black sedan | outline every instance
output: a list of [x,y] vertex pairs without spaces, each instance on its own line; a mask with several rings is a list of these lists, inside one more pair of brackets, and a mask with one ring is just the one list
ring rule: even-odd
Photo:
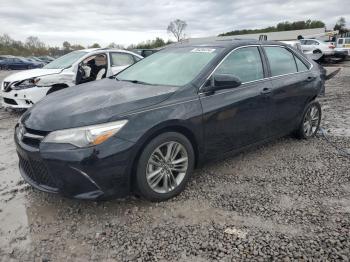
[[134,193],[152,201],[162,201],[175,196],[183,190],[194,169],[209,160],[292,133],[301,138],[308,139],[315,135],[320,125],[321,109],[316,99],[323,87],[325,78],[319,66],[288,46],[275,42],[241,41],[237,40],[206,43],[199,45],[181,44],[162,50],[126,69],[117,75],[100,81],[84,84],[51,94],[24,114],[15,128],[15,140],[19,157],[19,168],[24,179],[36,189],[82,199],[102,199],[125,196]]
[[10,57],[12,58],[7,58],[0,60],[0,70],[18,70],[29,69],[38,68],[42,67],[42,64],[37,62],[33,62],[19,57]]

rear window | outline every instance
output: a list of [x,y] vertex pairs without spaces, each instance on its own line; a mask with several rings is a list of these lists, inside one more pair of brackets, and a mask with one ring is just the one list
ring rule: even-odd
[[264,47],[270,66],[272,76],[284,75],[285,74],[295,73],[298,71],[295,60],[294,61],[294,56],[291,52],[286,49],[282,47]]

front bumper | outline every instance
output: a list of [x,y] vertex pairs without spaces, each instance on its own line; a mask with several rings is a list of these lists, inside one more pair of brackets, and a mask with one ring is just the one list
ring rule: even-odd
[[2,106],[6,108],[21,108],[26,109],[31,107],[37,102],[46,96],[47,93],[50,88],[51,87],[34,87],[30,88],[21,90],[11,90],[8,92],[2,91],[1,95],[2,97]]
[[133,154],[134,143],[117,138],[112,138],[98,146],[86,148],[76,148],[70,145],[63,145],[42,143],[37,147],[19,140],[16,126],[15,139],[19,161],[19,167],[21,175],[25,181],[37,189],[51,193],[58,193],[67,197],[82,199],[96,200],[113,198],[124,197],[130,193],[130,178]]

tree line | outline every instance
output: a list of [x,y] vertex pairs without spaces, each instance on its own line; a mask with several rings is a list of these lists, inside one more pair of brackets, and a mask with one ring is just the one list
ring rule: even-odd
[[308,20],[306,21],[299,21],[291,22],[287,21],[278,23],[276,26],[272,26],[260,29],[250,29],[236,30],[220,34],[218,35],[221,36],[229,36],[236,35],[251,34],[264,33],[273,32],[284,31],[297,30],[306,29],[319,28],[323,28],[325,27],[325,23],[321,21],[317,20]]
[[138,44],[133,44],[126,47],[122,45],[113,42],[106,46],[101,46],[100,44],[96,43],[85,47],[85,46],[78,44],[72,44],[67,41],[63,42],[61,47],[53,47],[45,45],[38,37],[32,36],[28,37],[24,42],[12,39],[8,34],[0,35],[0,55],[30,56],[40,56],[47,55],[55,57],[63,55],[72,51],[79,50],[87,48],[99,48],[104,47],[109,48],[128,49],[126,50],[139,49],[147,49],[158,48],[166,45],[172,43],[170,40],[166,41],[161,38],[157,37],[156,39],[152,40],[145,41]]

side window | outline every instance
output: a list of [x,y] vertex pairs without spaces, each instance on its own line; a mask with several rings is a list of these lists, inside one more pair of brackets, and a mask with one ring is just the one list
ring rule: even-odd
[[242,83],[256,80],[264,78],[263,68],[260,53],[257,47],[246,47],[237,50],[233,52],[224,60],[220,66],[216,69],[215,74],[227,74],[232,75],[239,78]]
[[123,53],[111,53],[111,66],[127,66],[133,64],[134,64],[134,60],[132,55],[127,54]]
[[313,45],[314,43],[314,41],[312,40],[306,40],[306,45]]
[[295,59],[297,66],[298,72],[300,72],[307,71],[308,69],[308,68],[298,57],[294,56],[295,58]]
[[306,44],[306,40],[300,40],[301,45],[305,45]]
[[343,39],[339,39],[338,42],[338,44],[343,44]]
[[270,66],[272,76],[276,76],[286,74],[293,73],[297,72],[297,67],[292,53],[286,49],[282,47],[264,47]]

